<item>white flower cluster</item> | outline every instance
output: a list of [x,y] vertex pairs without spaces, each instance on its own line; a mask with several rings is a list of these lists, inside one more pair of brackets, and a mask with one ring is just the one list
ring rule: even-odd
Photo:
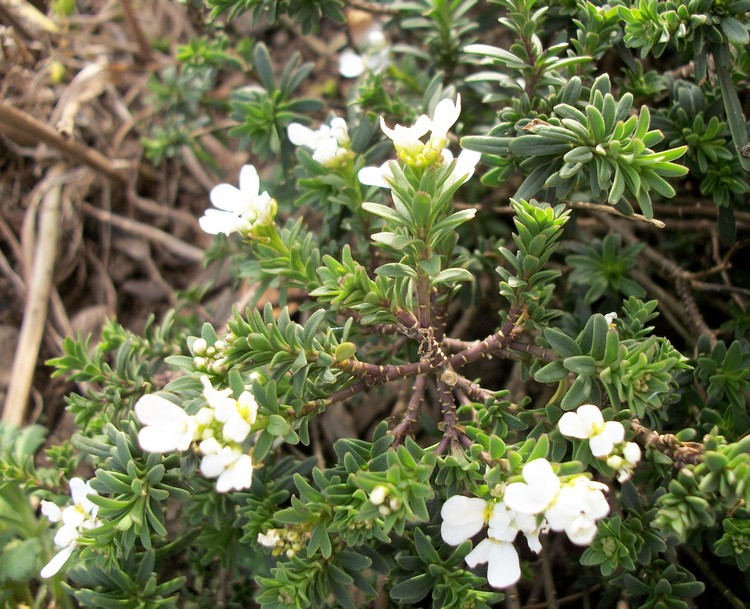
[[99,495],[96,491],[92,489],[89,482],[85,482],[79,478],[74,478],[69,481],[70,492],[73,503],[61,510],[56,504],[48,501],[41,501],[41,512],[53,523],[63,522],[54,538],[55,545],[62,548],[45,566],[40,573],[41,578],[48,578],[56,574],[63,566],[78,545],[78,539],[83,531],[95,528],[100,524],[97,518],[98,507],[88,499],[87,495]]
[[618,481],[623,482],[629,479],[636,465],[641,460],[641,450],[637,443],[624,441],[625,430],[622,424],[616,421],[610,421],[604,422],[601,412],[597,406],[592,404],[584,404],[574,412],[565,412],[557,424],[562,435],[571,438],[588,439],[591,452],[595,457],[605,459],[608,466],[612,468],[618,472]]
[[229,184],[219,184],[210,191],[210,201],[218,209],[207,209],[199,220],[200,228],[210,234],[223,234],[228,235],[234,232],[238,232],[245,236],[253,236],[255,229],[259,227],[273,225],[277,207],[276,201],[270,197],[267,192],[259,193],[260,183],[257,171],[253,165],[246,165],[240,170],[239,183],[239,188]]
[[[449,99],[443,99],[437,104],[432,118],[422,114],[412,127],[397,125],[392,129],[388,127],[382,117],[380,121],[382,131],[393,141],[398,157],[409,165],[417,167],[425,167],[436,164],[446,164],[453,161],[453,154],[447,149],[448,140],[447,133],[460,116],[461,99],[459,94],[455,103]],[[456,164],[450,179],[452,183],[467,181],[472,175],[481,156],[478,152],[463,150],[456,160]],[[378,167],[366,167],[359,171],[358,177],[363,184],[388,188],[388,180],[393,176],[390,167],[391,160]],[[429,138],[425,143],[421,139],[430,132]]]
[[597,530],[596,521],[609,514],[609,506],[603,492],[607,487],[582,475],[562,483],[546,459],[537,459],[526,464],[522,471],[523,482],[510,483],[505,489],[503,496],[496,502],[492,503],[480,498],[456,495],[447,500],[441,510],[442,523],[441,534],[445,542],[451,545],[458,545],[474,536],[487,525],[487,536],[466,557],[467,564],[472,568],[479,564],[488,563],[487,580],[495,588],[505,588],[517,582],[521,575],[519,558],[513,542],[519,532],[523,533],[530,548],[538,554],[542,548],[538,535],[549,530],[565,532],[573,543],[586,546],[592,542]]
[[312,156],[313,160],[326,167],[333,168],[346,164],[354,155],[350,148],[350,141],[347,124],[343,118],[336,117],[331,120],[329,125],[321,125],[317,130],[313,130],[299,123],[291,123],[287,129],[288,138],[293,144],[307,148],[313,152]]
[[252,458],[243,450],[242,444],[247,438],[256,419],[258,407],[254,397],[249,391],[243,391],[237,400],[231,397],[232,390],[228,388],[220,390],[214,389],[207,376],[200,378],[204,386],[203,394],[208,404],[193,415],[189,415],[180,407],[163,397],[151,394],[141,397],[135,405],[135,412],[140,422],[146,425],[139,432],[139,444],[144,451],[159,453],[187,450],[197,442],[197,450],[202,456],[200,471],[207,478],[217,478],[216,490],[221,493],[249,488],[252,482],[253,468]]

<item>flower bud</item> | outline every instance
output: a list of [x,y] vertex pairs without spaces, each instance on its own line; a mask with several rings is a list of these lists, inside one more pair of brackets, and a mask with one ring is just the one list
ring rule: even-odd
[[381,506],[384,502],[389,490],[385,485],[379,485],[374,488],[370,494],[370,502],[377,506]]
[[193,354],[198,355],[204,355],[208,346],[207,341],[202,338],[198,338],[193,342],[192,349]]

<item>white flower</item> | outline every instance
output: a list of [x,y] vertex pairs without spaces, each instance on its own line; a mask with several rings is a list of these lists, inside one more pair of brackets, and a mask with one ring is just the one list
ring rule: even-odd
[[610,456],[607,460],[607,465],[618,471],[618,481],[622,483],[628,480],[632,475],[634,469],[641,458],[641,450],[639,445],[634,442],[626,442],[622,448],[622,457],[615,455]]
[[536,459],[523,466],[522,475],[525,482],[512,483],[507,486],[503,498],[504,502],[512,509],[523,514],[538,514],[543,513],[557,495],[561,484],[559,479],[546,459]]
[[386,180],[392,179],[393,176],[391,166],[389,165],[395,161],[390,160],[386,161],[379,167],[369,166],[362,168],[358,173],[358,178],[360,182],[366,185],[375,186],[385,188],[390,188],[390,186]]
[[454,495],[445,502],[441,509],[441,516],[443,521],[441,525],[441,535],[444,541],[450,545],[459,545],[477,534],[484,526],[486,522],[490,505],[484,500],[480,498]]
[[414,160],[425,150],[425,143],[420,140],[432,129],[432,120],[426,115],[420,115],[414,125],[410,127],[406,127],[398,124],[392,129],[387,126],[383,117],[380,118],[380,126],[386,136],[390,138],[393,142],[399,157],[409,162]]
[[579,545],[587,545],[592,542],[597,530],[596,521],[606,516],[609,512],[609,505],[602,491],[607,489],[606,485],[592,481],[584,476],[578,476],[561,488],[554,502],[545,512],[545,517],[553,531],[565,531],[572,542]]
[[356,45],[362,49],[362,55],[349,48],[343,50],[339,58],[339,73],[346,78],[355,78],[368,71],[374,74],[380,73],[390,65],[390,46],[379,23],[375,23],[367,31],[360,44],[355,41]]
[[456,495],[448,499],[441,509],[442,524],[441,534],[445,542],[451,545],[458,545],[474,536],[488,523],[487,538],[481,540],[465,559],[468,566],[472,568],[479,564],[488,563],[487,579],[491,586],[498,588],[505,588],[517,582],[521,574],[518,555],[512,543],[520,530],[525,534],[531,549],[538,553],[542,549],[538,537],[540,531],[536,517],[515,512],[502,501],[492,504],[480,498],[473,498]]
[[350,142],[347,125],[343,118],[337,117],[331,120],[330,125],[322,125],[318,130],[313,130],[299,123],[291,123],[286,130],[290,141],[297,146],[304,146],[313,152],[312,159],[326,167],[335,167],[345,163],[351,158],[352,154],[349,148]]
[[228,388],[221,390],[214,389],[208,377],[202,376],[201,381],[204,386],[203,394],[213,412],[214,419],[223,424],[222,433],[225,438],[238,443],[244,442],[251,430],[251,425],[255,422],[257,414],[257,404],[252,394],[244,390],[237,401],[231,397],[232,390]]
[[63,526],[57,531],[54,539],[55,545],[62,548],[45,566],[40,573],[41,578],[51,577],[59,571],[72,554],[78,544],[78,539],[82,531],[98,526],[99,522],[96,518],[98,507],[86,496],[99,494],[90,487],[90,483],[79,478],[72,478],[69,484],[73,504],[62,510],[53,503],[46,501],[41,502],[42,513],[52,522],[62,522]]
[[612,329],[616,327],[616,323],[615,322],[618,317],[616,312],[611,312],[605,315],[604,314],[605,319],[608,324],[610,329]]
[[272,224],[276,211],[277,205],[267,192],[259,193],[260,183],[256,169],[251,165],[246,165],[240,170],[239,189],[229,184],[221,184],[213,188],[210,193],[210,200],[217,209],[208,209],[199,220],[199,224],[204,231],[211,234],[217,234],[222,233],[227,235],[233,232],[247,233],[257,226],[267,226]]
[[141,448],[149,452],[160,453],[187,450],[195,438],[198,424],[194,417],[190,416],[181,408],[165,398],[152,394],[148,394],[141,397],[135,404],[135,413],[140,422],[146,426],[140,430],[138,437]]
[[[241,490],[251,487],[253,471],[253,464],[250,456],[230,447],[220,447],[218,451],[205,454],[200,465],[200,471],[206,478],[217,478],[216,489],[218,493],[225,493],[231,490]],[[201,451],[209,440],[201,443]]]
[[563,415],[558,423],[559,430],[564,436],[581,439],[588,439],[592,454],[597,457],[603,457],[612,453],[615,444],[623,442],[625,430],[621,423],[614,421],[604,422],[601,412],[598,407],[592,404],[581,405],[575,412],[568,412]]
[[346,78],[355,78],[363,74],[365,71],[366,66],[364,57],[352,49],[348,48],[343,50],[339,58],[338,70],[341,75]]
[[[393,142],[398,156],[408,164],[413,166],[424,167],[442,161],[442,154],[447,142],[447,133],[460,116],[461,99],[459,94],[455,103],[449,99],[443,99],[437,105],[431,118],[426,115],[419,116],[413,126],[409,127],[397,125],[392,129],[387,126],[382,116],[380,120],[381,129]],[[431,131],[431,136],[427,142],[422,142],[422,138]]]
[[519,531],[526,537],[529,547],[538,554],[542,548],[539,536],[542,530],[538,523],[536,515],[517,512],[510,507],[503,501],[496,503],[493,507],[492,513],[488,523],[489,527],[488,532],[489,537],[499,541],[514,541]]
[[265,533],[259,533],[257,539],[257,540],[262,546],[272,548],[279,544],[281,540],[280,535],[277,529],[270,529]]
[[480,542],[465,558],[467,565],[472,568],[479,564],[488,563],[487,578],[490,585],[496,588],[506,588],[516,583],[520,578],[521,574],[519,557],[515,548],[511,542],[501,541],[488,537]]

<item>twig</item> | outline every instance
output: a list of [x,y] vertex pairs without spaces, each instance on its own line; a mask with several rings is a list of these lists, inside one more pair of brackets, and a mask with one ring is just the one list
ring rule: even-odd
[[632,419],[631,426],[635,435],[635,439],[646,448],[652,448],[659,451],[670,457],[674,462],[676,468],[681,468],[688,464],[694,465],[702,462],[703,458],[703,445],[699,443],[678,440],[673,434],[660,434],[643,426],[638,419]]
[[[681,300],[682,308],[699,334],[706,334],[710,337],[712,344],[716,342],[716,335],[708,326],[703,318],[687,285],[690,278],[681,267],[652,247],[646,244],[640,254],[660,267],[675,284],[675,288]],[[629,228],[612,219],[602,218],[606,225],[623,236],[626,241],[631,243],[640,242]]]
[[[62,192],[62,184],[58,183],[50,187],[44,197],[40,212],[39,235],[36,241],[35,252],[23,320],[13,362],[8,392],[3,412],[3,420],[19,426],[23,423],[34,371],[39,354],[39,350],[46,322],[50,293],[53,282],[53,276],[60,230],[59,218]],[[53,182],[64,172],[61,163],[48,170],[47,179]]]
[[0,100],[0,132],[11,134],[21,132],[55,148],[90,166],[111,179],[120,183],[125,183],[125,177],[122,171],[115,167],[112,161],[97,151],[76,141],[66,139],[53,128],[47,124],[14,107]]
[[375,14],[388,15],[398,15],[399,11],[397,8],[384,5],[383,4],[366,0],[346,0],[346,4],[351,7],[356,9]]
[[543,550],[541,556],[541,569],[546,602],[546,606],[550,609],[559,609],[559,605],[550,561],[548,540],[545,534],[542,540]]
[[120,5],[122,9],[128,31],[134,39],[139,49],[137,55],[145,64],[152,60],[152,48],[144,32],[141,24],[134,10],[130,0],[120,0]]
[[688,546],[683,544],[680,549],[691,558],[691,559],[699,568],[705,576],[711,583],[717,589],[733,608],[738,609],[746,609],[746,604],[741,601],[714,572],[708,562],[699,554],[694,550]]
[[408,404],[402,420],[393,429],[391,433],[395,438],[395,444],[401,443],[406,435],[411,433],[415,424],[416,424],[420,408],[424,398],[427,376],[421,375],[416,378]]
[[97,208],[83,201],[81,208],[85,213],[103,222],[110,223],[114,226],[129,233],[137,235],[159,244],[171,252],[191,262],[198,263],[204,261],[204,251],[177,238],[159,229]]
[[612,206],[587,202],[582,202],[566,201],[566,204],[571,207],[577,209],[581,209],[605,213],[633,221],[639,221],[651,224],[659,228],[665,228],[665,223],[659,220],[651,218],[648,218],[640,214],[635,213],[631,215],[626,215],[613,208]]

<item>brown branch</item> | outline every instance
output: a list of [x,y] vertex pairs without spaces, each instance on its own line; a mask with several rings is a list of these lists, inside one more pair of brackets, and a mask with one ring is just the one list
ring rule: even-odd
[[394,444],[397,445],[402,443],[405,436],[412,433],[414,427],[417,421],[419,411],[424,399],[427,377],[426,375],[419,375],[416,379],[404,416],[400,422],[391,430],[391,434],[395,437]]
[[453,368],[459,368],[467,364],[480,359],[490,353],[503,350],[513,341],[518,330],[517,323],[519,321],[521,312],[519,306],[514,305],[509,312],[503,327],[496,333],[474,344],[449,358],[450,363]]
[[144,32],[141,24],[132,5],[130,0],[120,0],[120,5],[122,9],[128,31],[134,39],[138,47],[138,51],[137,55],[145,64],[152,60],[152,48]]
[[347,5],[355,9],[375,14],[384,15],[398,15],[399,11],[397,8],[366,0],[346,0]]
[[200,263],[204,261],[204,251],[173,236],[157,228],[97,208],[85,202],[80,204],[82,211],[100,221],[108,223],[122,230],[139,236],[159,244],[174,254],[191,262]]
[[635,213],[631,215],[626,215],[620,212],[610,205],[597,204],[588,202],[565,201],[566,205],[575,209],[580,209],[608,214],[632,221],[639,221],[651,224],[659,228],[664,228],[666,223],[652,218],[648,218],[640,214]]
[[701,463],[703,459],[703,445],[696,442],[679,441],[673,434],[660,434],[647,428],[641,424],[639,420],[633,418],[631,425],[635,435],[635,439],[646,448],[651,448],[660,452],[668,456],[674,461],[675,467],[681,468],[687,465],[695,465]]
[[21,131],[41,142],[49,145],[85,164],[90,166],[109,178],[119,183],[125,183],[125,175],[112,161],[97,151],[76,141],[66,139],[52,127],[24,112],[15,108],[6,102],[0,101],[0,132],[11,134]]

